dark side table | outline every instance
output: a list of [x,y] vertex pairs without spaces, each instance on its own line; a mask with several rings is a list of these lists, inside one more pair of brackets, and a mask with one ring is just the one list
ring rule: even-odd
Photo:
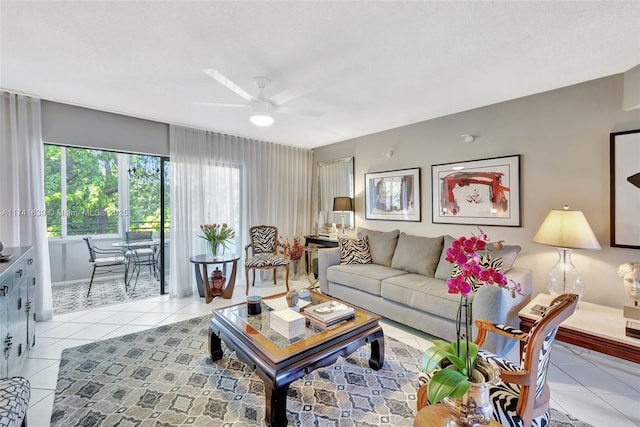
[[312,273],[316,282],[318,277],[317,262],[317,248],[338,247],[339,245],[337,238],[328,236],[316,235],[305,235],[305,257],[306,273],[307,277],[313,286],[315,282],[311,280],[310,275]]
[[[208,254],[200,254],[190,258],[190,262],[194,264],[196,280],[200,296],[205,298],[206,303],[210,303],[215,296],[221,296],[226,299],[231,299],[234,289],[237,271],[237,264],[240,257],[234,254],[226,255],[222,255],[214,257]],[[222,264],[224,274],[226,275],[226,263],[232,263],[232,268],[231,272],[223,289],[222,293],[218,294],[212,294],[209,284],[209,278],[207,268],[208,265]]]

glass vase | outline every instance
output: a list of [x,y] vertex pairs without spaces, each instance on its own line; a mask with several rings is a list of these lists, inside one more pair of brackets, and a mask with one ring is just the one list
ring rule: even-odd
[[490,396],[490,388],[499,383],[499,370],[493,365],[481,359],[478,359],[475,370],[484,378],[485,382],[473,382],[471,387],[465,396],[458,398],[445,397],[442,402],[449,412],[451,416],[445,420],[443,426],[448,427],[470,427],[480,425],[487,425],[493,417],[493,407]]
[[296,259],[298,260],[291,260],[290,263],[290,275],[293,281],[294,280],[299,280],[300,276],[300,259]]
[[209,241],[209,246],[212,257],[215,258],[222,254],[222,244],[218,242],[215,242]]

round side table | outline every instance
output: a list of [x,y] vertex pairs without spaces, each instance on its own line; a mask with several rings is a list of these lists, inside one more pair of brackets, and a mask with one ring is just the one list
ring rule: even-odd
[[[428,405],[421,409],[414,420],[413,427],[442,427],[444,422],[450,415],[446,408],[442,403],[432,405]],[[502,425],[495,420],[493,418],[488,425],[491,427],[502,427]]]
[[[226,299],[231,299],[235,284],[237,269],[237,264],[240,257],[234,254],[226,255],[222,255],[214,257],[208,254],[200,254],[190,258],[190,262],[194,264],[196,280],[200,296],[204,296],[206,303],[210,303],[215,296],[221,296]],[[224,273],[226,274],[226,263],[232,263],[232,269],[221,294],[212,295],[209,283],[209,278],[207,269],[207,265],[222,264]]]

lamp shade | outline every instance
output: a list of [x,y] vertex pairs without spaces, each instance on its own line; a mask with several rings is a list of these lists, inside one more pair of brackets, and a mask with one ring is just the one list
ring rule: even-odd
[[353,205],[352,198],[348,197],[334,197],[333,206],[333,211],[336,212],[340,212],[353,211]]
[[582,211],[570,210],[566,209],[562,210],[551,210],[533,238],[533,242],[556,247],[574,249],[585,249],[598,250],[602,248],[587,221]]

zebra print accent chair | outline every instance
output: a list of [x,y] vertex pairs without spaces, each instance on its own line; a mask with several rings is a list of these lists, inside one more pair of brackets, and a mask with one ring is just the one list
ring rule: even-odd
[[[253,269],[253,276],[252,287],[255,283],[256,269],[273,269],[273,281],[276,285],[277,267],[286,267],[285,285],[288,292],[289,290],[289,261],[282,256],[278,254],[278,230],[276,226],[263,225],[250,227],[249,232],[251,243],[245,246],[245,265],[246,287],[246,296],[249,292],[249,272]],[[249,249],[251,249],[251,255],[249,255]]]
[[[579,297],[574,294],[564,294],[555,298],[545,312],[534,324],[529,333],[504,325],[496,324],[483,320],[476,320],[475,323],[479,330],[475,341],[480,347],[485,342],[488,331],[519,340],[524,344],[520,365],[515,364],[497,355],[481,350],[478,356],[498,366],[501,372],[500,376],[502,381],[497,385],[491,388],[490,393],[494,408],[494,418],[506,427],[546,427],[549,423],[549,409],[550,391],[546,380],[552,345],[559,325],[575,311]],[[417,398],[418,410],[427,404],[426,389],[430,376],[421,372],[419,376],[420,387]]]
[[8,378],[0,379],[0,427],[16,427],[21,426],[25,427],[27,424],[26,417],[31,395],[30,384],[26,378],[22,377],[14,377]]

